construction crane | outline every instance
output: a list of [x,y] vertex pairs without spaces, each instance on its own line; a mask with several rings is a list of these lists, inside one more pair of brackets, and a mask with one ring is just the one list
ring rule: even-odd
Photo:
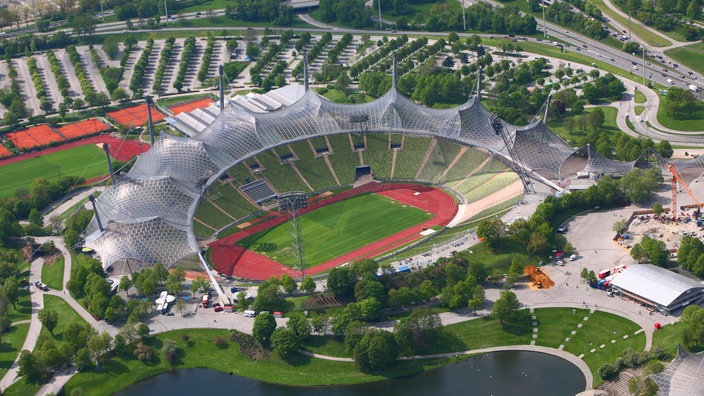
[[699,209],[695,215],[695,219],[700,211],[700,210],[703,205],[699,202],[678,171],[676,165],[673,163],[667,163],[666,166],[672,175],[672,211],[673,221],[677,221],[677,214],[678,209],[676,200],[677,194],[677,183],[679,183],[687,192],[693,200]]

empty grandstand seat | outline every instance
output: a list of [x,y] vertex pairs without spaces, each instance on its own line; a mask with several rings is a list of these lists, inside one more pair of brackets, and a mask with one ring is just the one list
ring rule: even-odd
[[251,199],[258,204],[266,201],[276,196],[276,194],[265,181],[264,179],[260,179],[241,186],[240,189]]

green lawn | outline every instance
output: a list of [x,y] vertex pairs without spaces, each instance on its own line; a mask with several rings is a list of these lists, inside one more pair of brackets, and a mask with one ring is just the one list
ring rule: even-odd
[[[631,29],[633,33],[648,44],[655,47],[664,47],[673,44],[670,41],[658,35],[651,32],[640,25],[640,22],[632,18]],[[623,26],[628,26],[628,18],[618,14],[604,4],[602,0],[590,0],[590,2],[598,7],[604,14],[617,21]]]
[[[314,266],[399,232],[428,219],[430,214],[416,208],[406,206],[378,194],[365,194],[323,207],[300,217],[306,265]],[[241,240],[240,244],[268,257],[289,266],[293,266],[293,259],[290,252],[290,225],[286,223]]]
[[44,283],[50,288],[56,290],[62,290],[64,281],[63,282],[64,268],[64,258],[60,257],[53,264],[49,265],[45,264],[42,268],[42,273],[41,278],[43,283]]
[[[663,126],[674,129],[684,131],[700,131],[704,130],[704,103],[700,102],[697,102],[695,110],[688,113],[686,116],[676,119],[666,114],[663,104],[658,107],[658,120]],[[660,100],[668,100],[664,98]]]
[[0,198],[12,196],[17,188],[23,187],[29,189],[34,178],[44,177],[51,181],[57,180],[59,176],[56,165],[60,165],[60,172],[62,177],[67,175],[89,179],[107,174],[107,162],[104,152],[93,144],[89,144],[13,163],[0,166]]
[[[419,373],[426,369],[446,364],[448,360],[429,360],[400,363],[381,375],[369,375],[360,373],[353,363],[322,360],[300,355],[295,356],[289,363],[285,363],[274,356],[257,361],[253,361],[239,353],[239,345],[229,341],[229,332],[225,330],[205,329],[183,329],[160,334],[149,341],[150,345],[158,350],[151,362],[144,363],[136,360],[131,353],[124,354],[110,360],[99,372],[91,371],[77,374],[66,384],[65,393],[70,395],[74,389],[79,387],[93,395],[109,395],[141,380],[177,368],[205,367],[268,382],[301,386],[310,386],[336,384],[350,384],[376,381],[392,378],[398,378]],[[174,366],[169,365],[162,357],[160,349],[165,338],[173,339],[178,345],[179,358]],[[216,335],[228,339],[228,344],[223,348],[216,347],[213,342]],[[190,337],[187,342],[182,339],[186,333]]]
[[556,348],[565,343],[565,339],[572,336],[570,331],[578,330],[577,326],[588,313],[588,309],[576,309],[574,312],[570,309],[548,308],[534,309],[534,314],[538,322],[539,326],[538,338],[536,340],[536,345],[547,346],[547,347]]
[[0,344],[0,378],[4,376],[18,355],[27,335],[29,328],[29,323],[25,324],[21,324],[11,327],[7,332],[2,335],[2,341]]
[[16,310],[10,303],[8,315],[12,323],[13,322],[21,321],[25,320],[29,320],[31,315],[31,303],[29,291],[25,289],[20,289],[18,301],[16,305]]
[[666,50],[665,53],[669,56],[697,72],[697,73],[704,76],[704,48],[701,42],[697,42],[683,47],[679,47]]
[[[569,116],[562,118],[550,117],[548,121],[549,128],[556,134],[570,142],[579,146],[582,145],[587,136],[588,132],[586,131],[579,130],[579,125],[575,118],[580,116]],[[610,135],[620,133],[620,129],[618,128],[616,119],[618,111],[616,108],[608,106],[601,106],[605,117],[605,121],[601,129]],[[594,108],[586,108],[583,114],[589,114]],[[570,118],[571,118],[575,121],[570,128]]]
[[634,110],[636,114],[637,115],[641,115],[643,112],[645,107],[643,106],[636,106],[635,105]]
[[[87,323],[73,308],[60,297],[44,294],[44,309],[57,311],[59,320],[53,332],[55,341],[63,341],[63,334],[70,323]],[[51,335],[45,327],[42,326],[41,335],[51,337]]]
[[643,94],[640,90],[636,90],[635,93],[634,99],[635,103],[646,103],[647,100],[645,94]]
[[670,355],[671,359],[675,357],[677,353],[676,344],[683,344],[682,334],[681,333],[684,326],[681,321],[676,323],[665,325],[653,333],[653,347],[663,347]]

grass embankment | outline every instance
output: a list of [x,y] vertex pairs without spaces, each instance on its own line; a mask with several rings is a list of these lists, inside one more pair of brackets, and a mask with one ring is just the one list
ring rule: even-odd
[[665,51],[666,54],[676,60],[683,65],[687,66],[701,75],[704,75],[704,49],[700,41],[686,46],[669,49]]
[[[676,119],[666,113],[662,104],[658,108],[658,112],[657,114],[658,120],[664,127],[682,131],[704,131],[704,103],[698,101],[695,106],[694,110],[689,112],[685,115],[683,115]],[[660,100],[667,100],[665,97]]]
[[[305,249],[305,262],[311,266],[319,264],[409,228],[430,218],[430,214],[419,209],[402,204],[377,194],[364,194],[323,207],[299,217]],[[240,240],[239,244],[290,267],[294,264],[290,251],[290,225],[286,223]]]
[[27,322],[26,324],[22,324],[11,326],[6,333],[3,333],[2,338],[2,343],[0,343],[0,378],[4,377],[8,370],[16,359],[25,340],[29,329],[29,325]]
[[31,303],[29,291],[21,288],[19,291],[19,296],[18,301],[15,308],[12,304],[8,304],[8,316],[12,323],[20,321],[29,320],[31,316]]
[[645,108],[644,106],[636,106],[635,105],[634,110],[636,114],[637,115],[641,115],[643,112]]
[[[632,19],[631,27],[632,33],[636,35],[639,38],[643,40],[648,44],[655,47],[663,47],[671,45],[672,42],[654,33],[640,25],[639,21]],[[598,7],[601,11],[612,19],[618,21],[619,24],[623,26],[628,26],[628,18],[622,16],[604,4],[603,0],[590,0],[591,3]]]
[[4,165],[0,167],[0,198],[12,196],[18,188],[30,189],[33,179],[40,176],[52,181],[57,181],[59,177],[59,168],[62,177],[68,176],[81,177],[88,179],[104,175],[107,171],[107,161],[103,151],[93,144],[89,144],[68,149]]
[[42,282],[46,284],[50,288],[56,290],[63,290],[63,285],[64,265],[65,265],[63,257],[58,257],[56,261],[51,264],[43,264],[41,276]]

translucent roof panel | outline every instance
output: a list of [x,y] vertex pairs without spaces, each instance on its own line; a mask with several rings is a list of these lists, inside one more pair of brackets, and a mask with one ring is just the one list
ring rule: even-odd
[[[116,184],[111,186],[96,199],[96,206],[102,223],[115,222],[138,223],[157,214],[167,221],[185,230],[189,228],[188,210],[198,195],[178,184],[174,183],[169,176],[155,176],[147,178],[136,178],[123,173],[118,179]],[[95,231],[97,223],[92,225],[91,231]]]
[[513,147],[519,159],[527,168],[534,170],[546,170],[552,173],[554,178],[558,178],[561,165],[569,156],[573,154],[576,150],[568,145],[565,141],[556,135],[541,121],[517,130],[516,129]]
[[691,290],[704,290],[704,284],[663,268],[649,264],[637,264],[629,267],[621,273],[616,276],[611,282],[612,287],[617,287],[637,295],[664,307],[668,307],[683,294],[687,293]]
[[687,351],[678,344],[678,353],[676,359],[669,363],[664,371],[649,376],[658,386],[659,389],[658,394],[664,396],[681,396],[704,395],[704,356],[704,352],[694,354]]
[[134,223],[127,223],[113,222],[108,225],[104,232],[97,232],[90,234],[86,240],[86,244],[94,249],[100,255],[104,268],[122,259],[135,259],[142,262],[151,263],[161,263],[167,266],[186,256],[198,252],[197,246],[191,241],[188,231],[178,228],[159,218],[154,218]]
[[156,142],[153,148],[138,158],[129,173],[136,177],[167,176],[195,191],[197,190],[196,185],[204,179],[208,178],[212,174],[218,172],[223,166],[227,166],[227,161],[220,160],[220,164],[215,162],[203,143],[191,140],[175,137],[163,133],[161,138]]
[[632,170],[636,161],[626,162],[608,159],[590,145],[587,146],[588,158],[587,164],[584,170],[586,172],[594,172],[622,176]]

